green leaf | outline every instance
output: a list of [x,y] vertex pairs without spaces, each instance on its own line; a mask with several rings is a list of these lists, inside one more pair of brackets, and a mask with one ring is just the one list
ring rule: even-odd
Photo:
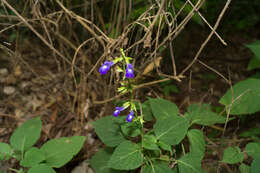
[[145,121],[152,121],[154,118],[152,112],[152,110],[150,106],[149,100],[145,101],[142,105],[142,109],[143,117]]
[[11,157],[12,153],[12,150],[9,144],[0,142],[0,160],[7,160]]
[[198,105],[200,104],[191,104],[188,108],[188,112],[184,116],[190,120],[192,124],[197,124],[207,126],[213,125],[217,123],[225,123],[226,119],[225,117],[221,116],[216,113],[212,112],[210,108],[210,105],[206,104]]
[[179,169],[179,173],[199,173],[203,172],[202,168],[201,167],[201,162],[200,158],[199,158],[195,156],[190,153],[187,153],[187,154],[183,156],[180,160],[177,160]]
[[150,107],[151,105],[153,115],[157,118],[155,119],[162,119],[170,117],[174,117],[178,116],[178,107],[173,103],[167,100],[161,99],[149,99]]
[[112,156],[113,150],[108,148],[107,148],[99,150],[91,159],[90,162],[91,167],[95,170],[95,173],[123,173],[123,171],[120,171],[112,169],[107,166],[107,164],[111,156]]
[[160,163],[156,163],[151,165],[144,165],[142,168],[142,169],[141,173],[172,173],[172,171],[167,164],[163,162],[158,162]]
[[157,142],[156,137],[153,135],[151,135],[145,134],[143,138],[142,144],[145,149],[152,150],[160,150],[156,144]]
[[245,131],[240,134],[241,137],[250,137],[260,135],[260,128],[251,128]]
[[108,163],[108,166],[111,168],[119,170],[132,170],[138,168],[143,162],[143,158],[141,150],[141,147],[138,145],[130,142],[130,141],[126,141],[122,143],[121,143],[115,150]]
[[172,157],[173,153],[171,145],[165,143],[161,141],[158,141],[158,146],[162,149],[166,151],[169,151]]
[[44,160],[45,160],[44,152],[43,154],[38,148],[33,147],[29,149],[25,154],[24,161],[23,159],[20,163],[21,166],[26,167],[32,167],[36,165],[37,165]]
[[248,66],[248,70],[253,70],[259,68],[260,68],[260,59],[259,59],[254,56],[249,62]]
[[246,146],[245,150],[249,156],[254,157],[252,158],[256,158],[256,156],[260,154],[260,143],[252,142],[250,144],[249,142]]
[[133,122],[131,123],[126,123],[122,125],[121,124],[121,129],[124,135],[125,134],[126,136],[135,137],[141,134],[141,128],[140,124],[137,123],[139,122]]
[[[19,173],[24,173],[23,169],[21,167],[18,172]],[[4,171],[4,173],[5,173],[5,172]]]
[[108,116],[106,116],[94,122],[94,128],[98,136],[102,141],[104,144],[110,147],[114,147],[125,141],[126,141],[121,131],[120,126],[123,123],[117,118],[121,118],[120,117]]
[[254,159],[251,165],[251,173],[259,173],[260,171],[260,155],[257,155]]
[[[226,106],[227,110],[231,106],[230,114],[236,115],[247,114],[252,114],[256,112],[260,111],[260,101],[259,103],[260,97],[260,79],[253,78],[249,78],[245,80],[238,83],[233,86],[233,93],[230,88],[222,98],[221,97],[220,103]],[[232,102],[233,99],[233,104]]]
[[167,144],[171,145],[175,145],[180,143],[181,141],[185,136],[189,127],[189,122],[184,117],[176,116],[171,116],[173,117],[168,117],[164,119],[158,119],[154,126],[154,130],[157,140],[159,140]]
[[260,40],[258,40],[254,42],[246,45],[246,47],[247,47],[255,54],[256,58],[260,60]]
[[203,157],[205,152],[205,143],[203,134],[200,130],[194,129],[190,130],[189,130],[187,135],[190,143],[190,153],[192,153],[192,155],[195,155],[198,156],[201,161]]
[[43,145],[40,149],[43,154],[44,152],[46,163],[46,165],[53,167],[58,168],[64,165],[72,159],[74,155],[75,155],[79,152],[83,145],[85,141],[85,137],[83,136],[75,136],[71,137],[63,137],[58,139],[54,139],[50,140]]
[[53,169],[49,166],[45,164],[38,164],[40,165],[33,166],[33,167],[29,169],[27,173],[57,173],[53,170],[55,169]]
[[163,87],[163,89],[164,95],[169,96],[169,95],[171,92],[175,93],[179,93],[179,92],[178,88],[174,85],[167,85]]
[[250,173],[250,166],[247,165],[243,163],[239,166],[240,173]]
[[236,146],[237,147],[229,147],[226,149],[225,149],[222,161],[223,162],[231,164],[235,164],[243,161],[244,157],[244,155],[240,150],[240,148]]
[[22,152],[25,151],[35,144],[39,137],[40,137],[41,127],[41,121],[39,117],[29,120],[16,129],[12,135],[10,141],[10,143],[13,149],[18,150]]

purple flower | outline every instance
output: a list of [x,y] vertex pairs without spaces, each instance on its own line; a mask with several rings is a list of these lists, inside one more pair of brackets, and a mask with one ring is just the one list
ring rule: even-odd
[[116,109],[113,114],[116,118],[120,113],[123,109],[124,111],[124,107],[116,107]]
[[131,64],[127,64],[127,66],[125,76],[127,78],[134,78],[134,74],[133,65]]
[[131,122],[134,117],[134,112],[135,111],[131,110],[126,119],[127,122]]
[[110,68],[114,63],[110,61],[105,61],[103,65],[99,68],[99,72],[101,75],[105,75],[109,70]]

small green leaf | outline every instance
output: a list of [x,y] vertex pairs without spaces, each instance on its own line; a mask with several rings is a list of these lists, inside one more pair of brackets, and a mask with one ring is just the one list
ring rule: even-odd
[[158,146],[162,149],[166,151],[169,151],[172,157],[173,153],[171,145],[165,143],[161,141],[159,141],[158,144]]
[[260,79],[254,78],[249,78],[245,80],[240,82],[239,82],[232,87],[232,91],[230,88],[226,93],[221,99],[220,102],[221,104],[225,105],[227,110],[230,109],[230,114],[235,115],[248,114],[252,114],[257,112],[260,111],[260,101],[259,103],[260,97]]
[[124,141],[126,142],[121,143],[115,150],[108,163],[108,166],[111,168],[119,170],[132,170],[138,168],[143,162],[143,158],[140,146],[129,141]]
[[[18,172],[19,173],[24,173],[23,169],[21,167]],[[5,173],[5,172],[4,171],[4,173]]]
[[181,159],[177,160],[179,169],[179,173],[199,173],[203,172],[202,168],[201,167],[201,159],[195,156],[190,153],[188,153],[184,155]]
[[172,171],[166,163],[160,162],[158,163],[157,163],[150,165],[144,165],[142,168],[142,169],[141,173],[172,173]]
[[20,162],[21,166],[26,167],[32,167],[36,165],[37,165],[44,160],[45,160],[44,152],[43,154],[38,148],[33,147],[29,149],[25,154],[24,160],[23,160]]
[[249,62],[248,66],[248,70],[253,70],[259,68],[260,68],[260,57],[259,59],[254,56]]
[[178,116],[178,107],[173,103],[167,100],[161,99],[151,99],[150,97],[149,101],[150,105],[151,106],[153,115],[157,118],[155,119],[162,119],[170,117],[174,117]]
[[171,145],[175,145],[180,143],[181,141],[185,136],[189,127],[189,122],[185,118],[178,116],[171,116],[173,117],[168,117],[164,119],[158,119],[154,126],[154,130],[157,140],[159,140],[167,144]]
[[29,169],[27,173],[57,173],[53,170],[55,169],[53,169],[49,166],[45,164],[38,164],[40,165],[36,165]]
[[174,85],[167,85],[163,87],[163,89],[164,95],[169,96],[169,95],[171,92],[175,93],[179,93],[179,92],[178,88]]
[[157,142],[156,137],[153,135],[149,135],[145,134],[143,138],[143,139],[142,143],[144,148],[150,150],[160,150],[156,144]]
[[192,153],[192,155],[196,155],[202,160],[203,157],[205,152],[205,143],[203,134],[200,130],[194,129],[190,130],[189,130],[187,135],[190,143],[190,153]]
[[50,140],[43,145],[40,149],[43,154],[44,152],[46,163],[46,165],[53,167],[58,168],[64,165],[72,159],[74,155],[75,155],[79,152],[82,147],[84,143],[86,138],[83,136],[75,136],[71,137],[63,137],[58,139],[54,139]]
[[111,156],[112,156],[113,150],[109,148],[99,150],[91,159],[90,162],[91,167],[95,170],[95,173],[123,173],[123,171],[120,171],[112,169],[107,166],[107,164]]
[[126,87],[122,86],[124,87],[120,87],[116,90],[119,92],[123,92],[122,91],[126,90]]
[[38,117],[30,120],[29,120],[16,129],[12,135],[10,141],[10,143],[13,149],[21,151],[25,151],[35,144],[39,137],[40,137],[41,127],[41,121],[39,117]]
[[94,128],[99,138],[101,139],[104,144],[110,147],[114,147],[125,141],[127,141],[126,140],[121,132],[121,130],[120,126],[123,122],[119,119],[117,119],[121,117],[107,116],[106,117],[102,117],[102,118],[94,122]]
[[260,154],[256,156],[253,161],[251,165],[251,173],[259,173],[260,171]]
[[260,154],[260,143],[252,142],[250,144],[249,142],[246,146],[245,150],[249,156],[254,157],[252,158],[256,158],[256,156]]
[[7,160],[11,157],[12,153],[12,152],[11,148],[9,144],[0,142],[0,160]]
[[225,149],[222,161],[223,162],[227,163],[232,164],[238,163],[243,161],[244,158],[244,154],[240,151],[240,148],[236,146],[237,147],[229,147],[226,149]]
[[241,137],[250,137],[260,135],[260,128],[251,128],[245,131],[240,134]]
[[125,134],[127,136],[131,137],[135,137],[141,134],[141,128],[140,124],[137,123],[139,122],[134,122],[130,123],[126,122],[125,124],[121,125],[121,129],[124,135]]
[[190,120],[192,124],[197,124],[207,126],[213,125],[217,123],[225,123],[226,119],[225,117],[221,116],[216,113],[212,112],[210,109],[210,105],[206,104],[198,105],[200,104],[193,104],[188,107],[188,112],[184,116]]
[[256,58],[260,60],[260,40],[258,40],[254,42],[246,45],[246,47],[250,48],[251,51],[255,54]]
[[240,173],[250,173],[250,166],[247,165],[243,163],[239,166]]

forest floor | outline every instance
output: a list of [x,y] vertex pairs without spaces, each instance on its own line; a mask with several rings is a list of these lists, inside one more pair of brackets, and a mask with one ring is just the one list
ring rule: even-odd
[[[76,113],[78,104],[75,100],[76,95],[74,85],[74,80],[71,74],[69,66],[58,69],[56,60],[50,50],[36,39],[25,39],[17,45],[12,45],[15,49],[17,54],[10,56],[1,50],[0,55],[0,142],[8,142],[12,133],[16,127],[32,117],[40,116],[43,123],[41,139],[37,142],[37,146],[40,146],[49,139],[65,136],[80,135],[87,136],[87,141],[80,153],[68,164],[57,171],[61,172],[69,172],[84,161],[89,159],[103,145],[97,137],[90,122],[98,119],[103,116],[111,114],[114,106],[112,102],[109,102],[104,105],[94,105],[90,103],[86,112],[80,114]],[[138,98],[153,97],[162,97],[173,101],[180,109],[181,113],[185,112],[187,106],[193,103],[208,103],[212,105],[217,109],[220,105],[218,101],[230,87],[221,76],[215,73],[212,69],[216,70],[228,79],[232,81],[233,84],[255,74],[255,71],[248,71],[247,66],[249,61],[253,55],[245,44],[255,41],[260,35],[260,33],[248,31],[237,33],[227,33],[223,37],[229,46],[222,45],[218,40],[213,38],[206,47],[199,58],[200,62],[195,63],[190,70],[184,75],[187,77],[180,82],[173,81],[163,84],[158,84],[142,89],[136,93]],[[215,168],[219,165],[224,149],[219,146],[236,144],[243,147],[246,139],[239,139],[239,133],[248,128],[260,126],[260,120],[253,117],[244,118],[242,123],[240,118],[233,120],[229,123],[225,132],[225,137],[221,138],[223,131],[223,126],[218,126],[207,129],[207,134],[214,134],[217,140],[212,142],[217,145],[212,145],[210,149],[215,152],[211,155],[206,155],[203,161],[203,166],[206,170],[214,172]],[[180,53],[180,60],[176,63],[180,69],[188,64],[201,43],[204,34],[194,29],[192,41],[189,40],[185,46],[183,53]],[[94,82],[87,84],[90,92],[93,97],[100,98],[100,91]],[[234,169],[231,165],[220,165],[221,172],[227,172]],[[161,69],[169,69],[166,60],[162,60]],[[10,161],[6,165],[12,167],[18,167],[17,162]],[[168,93],[165,86],[173,86],[174,89]]]

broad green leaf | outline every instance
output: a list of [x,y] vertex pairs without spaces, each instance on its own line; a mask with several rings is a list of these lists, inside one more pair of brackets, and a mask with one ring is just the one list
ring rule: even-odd
[[172,157],[173,153],[171,145],[165,143],[161,141],[158,141],[158,146],[162,149],[166,151],[169,151]]
[[85,141],[85,137],[83,136],[73,136],[71,137],[64,137],[57,139],[53,139],[46,142],[40,149],[43,154],[44,152],[46,163],[46,165],[53,167],[58,168],[64,165],[72,159],[74,155],[75,155],[79,152],[83,145]]
[[158,146],[156,145],[157,141],[155,136],[153,135],[149,135],[145,134],[143,138],[142,144],[145,149],[152,150],[160,150]]
[[244,157],[244,155],[240,150],[240,148],[236,146],[237,147],[228,147],[228,148],[224,150],[224,153],[222,161],[223,162],[231,164],[235,164],[243,161]]
[[39,117],[29,120],[16,129],[12,135],[10,141],[10,143],[13,149],[18,150],[23,152],[30,148],[30,147],[34,145],[40,136],[41,128],[41,121]]
[[122,125],[121,124],[121,129],[124,135],[131,137],[135,137],[141,134],[141,124],[140,126],[139,122],[134,122],[130,123],[126,123]]
[[252,158],[256,158],[256,156],[260,154],[260,143],[252,142],[250,144],[249,142],[246,146],[245,150],[249,156],[254,157]]
[[188,111],[185,115],[185,117],[191,121],[191,124],[197,124],[207,126],[213,125],[217,123],[225,123],[226,119],[225,117],[221,116],[216,113],[211,111],[210,106],[211,105],[205,104],[200,105],[198,104],[193,104],[188,107]]
[[190,143],[190,152],[192,155],[196,155],[197,156],[202,160],[203,157],[205,152],[205,143],[203,134],[200,130],[194,129],[190,130],[189,130],[187,135]]
[[260,154],[256,156],[253,161],[251,165],[251,172],[249,173],[259,173],[260,171]]
[[151,107],[150,106],[149,100],[146,100],[142,105],[142,111],[143,117],[145,121],[152,121],[154,119]]
[[24,160],[23,160],[20,162],[21,166],[26,167],[32,167],[36,165],[37,165],[44,160],[45,160],[44,152],[43,154],[38,148],[34,147],[31,148],[27,151],[26,151],[25,155]]
[[177,160],[179,171],[179,173],[200,173],[204,172],[201,167],[201,159],[195,156],[190,153],[188,153],[181,158],[182,159]]
[[94,125],[95,130],[98,136],[102,141],[104,144],[110,147],[114,147],[125,141],[126,141],[121,131],[120,125],[123,124],[120,120],[119,117],[109,116],[105,116],[107,117],[102,117],[102,118],[98,120],[93,123]]
[[123,171],[120,171],[112,169],[107,166],[107,164],[111,156],[112,156],[113,150],[108,148],[107,148],[99,150],[93,157],[92,157],[90,161],[89,161],[91,166],[95,171],[95,173],[123,173]]
[[253,70],[259,68],[260,68],[260,57],[259,59],[254,56],[249,62],[248,66],[248,70]]
[[0,142],[0,160],[6,160],[10,158],[12,154],[12,150],[9,144]]
[[249,78],[245,80],[240,82],[239,82],[232,87],[233,93],[230,88],[222,98],[221,97],[220,103],[226,106],[227,109],[229,109],[231,105],[230,113],[230,114],[235,115],[248,114],[252,114],[256,112],[260,111],[260,101],[259,103],[260,97],[260,79],[253,78]]
[[178,116],[171,116],[173,117],[168,117],[164,119],[158,119],[154,126],[154,130],[157,140],[159,140],[167,144],[171,145],[175,145],[180,143],[181,141],[185,136],[189,127],[189,122],[185,118]]
[[129,141],[124,141],[126,142],[121,143],[115,150],[108,163],[108,167],[119,170],[132,170],[138,168],[143,162],[143,158],[141,148],[140,146]]
[[250,166],[247,165],[243,163],[239,166],[240,173],[250,173]]
[[173,103],[167,100],[161,99],[149,99],[149,102],[152,109],[152,114],[153,112],[154,117],[156,117],[156,119],[162,119],[170,117],[174,117],[178,116],[178,107]]
[[256,58],[260,60],[260,40],[258,40],[254,42],[246,45],[246,47],[250,48],[251,51],[255,54]]
[[172,171],[166,163],[160,162],[161,163],[157,163],[150,165],[144,165],[142,168],[142,169],[141,173],[172,173]]
[[54,170],[54,169],[49,166],[45,164],[38,164],[40,165],[36,165],[29,169],[27,173],[56,173]]

